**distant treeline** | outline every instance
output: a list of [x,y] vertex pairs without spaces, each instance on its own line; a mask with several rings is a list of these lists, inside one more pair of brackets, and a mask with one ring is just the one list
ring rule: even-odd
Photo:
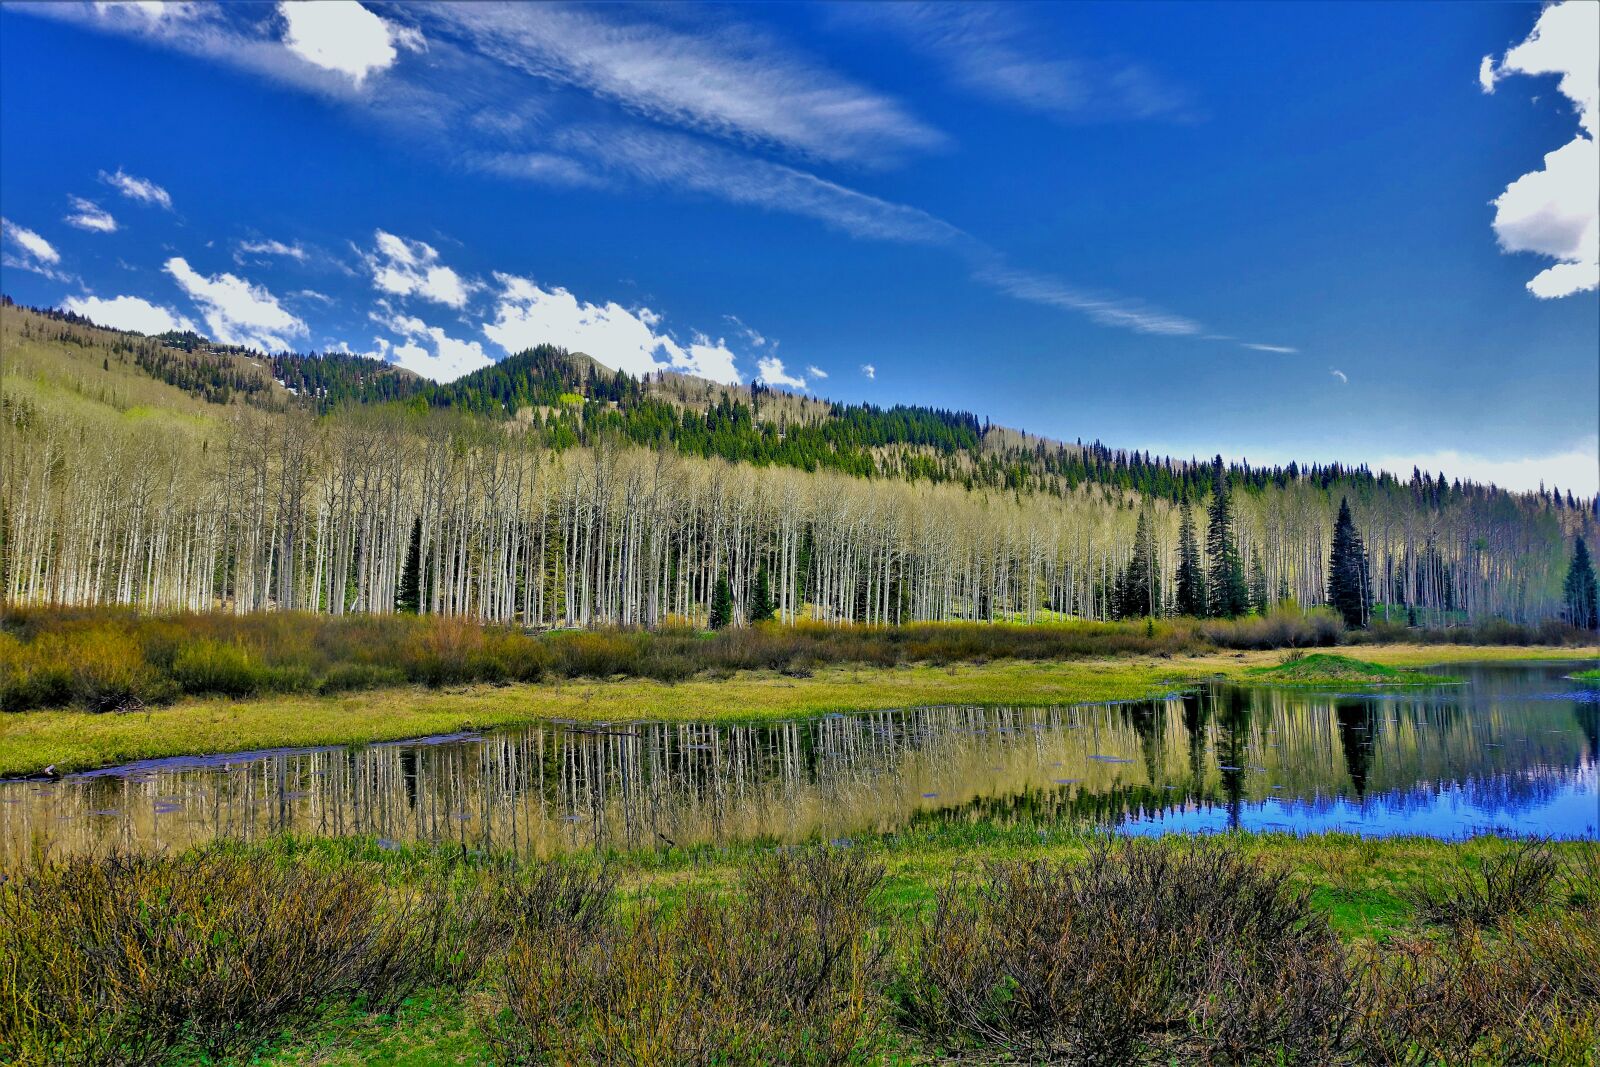
[[[1437,625],[1492,616],[1531,622],[1565,615],[1563,580],[1576,536],[1595,537],[1594,505],[1557,493],[1515,494],[1416,472],[1408,483],[1355,468],[1199,464],[1034,440],[938,409],[833,405],[761,389],[728,389],[671,377],[645,383],[543,347],[447,386],[427,384],[370,361],[292,357],[318,373],[346,365],[415,392],[392,403],[342,403],[321,414],[280,391],[272,402],[231,404],[202,432],[159,420],[99,421],[70,406],[36,405],[19,392],[3,397],[5,492],[0,563],[6,597],[32,603],[136,605],[150,610],[289,609],[336,613],[414,611],[536,626],[653,626],[675,620],[741,622],[760,617],[887,623],[1238,614],[1334,602],[1354,625],[1373,620]],[[116,345],[153,346],[137,365],[177,385],[203,359],[249,374],[258,360],[177,335],[166,344],[6,308],[27,331],[73,349],[77,368],[117,358]],[[899,461],[923,463],[938,477],[885,477]],[[302,397],[333,387],[296,377]],[[1348,526],[1334,521],[1348,500]]]

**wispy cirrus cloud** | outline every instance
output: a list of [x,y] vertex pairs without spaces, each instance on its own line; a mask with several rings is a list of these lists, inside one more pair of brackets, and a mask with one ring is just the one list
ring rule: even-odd
[[235,261],[242,264],[249,258],[287,258],[303,264],[309,259],[310,254],[307,249],[298,242],[287,243],[274,239],[260,239],[258,240],[241,240],[236,244],[234,256]]
[[[1199,330],[1187,317],[1087,285],[1008,266],[1004,256],[961,228],[917,207],[872,195],[798,166],[795,157],[832,163],[877,164],[944,144],[943,136],[886,95],[872,91],[791,50],[767,33],[724,17],[640,8],[574,8],[552,5],[437,5],[381,9],[390,41],[426,41],[426,56],[364,67],[361,77],[314,62],[284,36],[283,19],[252,22],[218,6],[186,9],[183,18],[156,18],[63,3],[43,10],[232,65],[344,104],[410,138],[432,139],[464,164],[481,171],[553,186],[609,189],[622,196],[641,185],[809,219],[855,238],[939,248],[966,259],[975,280],[1014,298],[1087,316],[1101,325],[1173,337]],[[960,15],[993,59],[1014,50],[1007,62],[1018,83],[1044,77],[1036,102],[1041,108],[1075,108],[1063,68],[1038,66],[1009,11]],[[424,270],[421,283],[402,273],[384,274],[413,293],[461,308],[465,300],[447,285],[435,287]],[[1116,105],[1142,116],[1167,108],[1127,90]],[[555,114],[548,104],[564,94],[589,97],[577,116]],[[932,23],[955,15],[919,8],[910,15]],[[763,157],[768,150],[787,155],[783,161]]]
[[661,21],[628,17],[627,9],[576,8],[558,4],[435,4],[427,13],[485,54],[536,77],[591,93],[651,120],[735,141],[776,147],[813,158],[834,161],[881,161],[906,151],[938,148],[947,139],[891,98],[857,84],[812,61],[793,54],[766,34],[741,25],[704,23],[685,31]]
[[67,197],[72,210],[63,220],[76,228],[92,232],[111,233],[118,231],[118,224],[111,214],[94,202],[78,196]]
[[978,267],[974,276],[979,280],[1017,299],[1083,313],[1099,324],[1133,330],[1139,333],[1173,336],[1197,335],[1203,328],[1191,319],[1152,307],[1138,300],[1082,290],[1050,276],[992,263]]
[[0,266],[28,271],[58,281],[66,282],[71,278],[57,268],[61,261],[60,253],[51,242],[36,232],[0,217],[0,240],[3,244],[3,249],[0,253]]
[[101,181],[112,186],[125,197],[139,202],[156,206],[169,210],[173,208],[172,198],[166,189],[152,181],[128,174],[120,168],[114,173],[100,172],[99,176]]
[[830,9],[837,24],[886,32],[932,58],[955,84],[991,100],[1070,121],[1149,119],[1188,120],[1198,114],[1190,93],[1139,64],[1127,61],[1063,56],[1039,47],[1028,8],[1006,3],[958,4],[934,2],[900,2],[838,6]]

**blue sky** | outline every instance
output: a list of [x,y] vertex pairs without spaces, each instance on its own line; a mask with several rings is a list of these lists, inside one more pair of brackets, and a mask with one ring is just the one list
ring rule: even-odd
[[188,324],[217,339],[300,350],[348,347],[447,378],[546,339],[634,371],[668,365],[727,380],[762,379],[834,398],[953,406],[1038,433],[1176,453],[1370,462],[1595,492],[1600,391],[1594,94],[1600,4],[1559,5],[1301,4],[599,6],[8,4],[0,9],[0,171],[5,291],[20,302],[71,307],[128,329]]

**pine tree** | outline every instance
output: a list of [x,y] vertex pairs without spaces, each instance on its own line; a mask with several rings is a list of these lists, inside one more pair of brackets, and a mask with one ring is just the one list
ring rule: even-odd
[[1212,500],[1208,509],[1207,553],[1208,581],[1206,600],[1207,614],[1213,617],[1236,617],[1249,611],[1249,598],[1240,555],[1234,535],[1231,506],[1220,457],[1215,460],[1215,482]]
[[1359,533],[1354,526],[1347,499],[1342,498],[1334,533],[1329,565],[1328,601],[1352,628],[1365,626],[1368,620],[1370,604],[1370,586],[1365,549]]
[[710,627],[718,630],[726,628],[733,622],[733,607],[731,586],[727,575],[724,571],[717,580],[710,609]]
[[1206,614],[1205,591],[1205,580],[1198,546],[1192,509],[1186,489],[1182,494],[1180,506],[1179,556],[1176,580],[1175,609],[1179,615],[1201,617]]
[[1265,615],[1271,606],[1266,575],[1260,553],[1256,552],[1252,557],[1250,566],[1248,587],[1252,611]]
[[775,610],[772,595],[770,575],[766,562],[763,560],[758,568],[755,583],[755,589],[748,613],[751,622],[761,622],[770,620]]
[[1133,555],[1120,583],[1119,607],[1121,616],[1131,618],[1157,615],[1160,608],[1160,576],[1155,554],[1154,536],[1147,512],[1141,511],[1136,528]]
[[1580,536],[1576,540],[1574,551],[1563,586],[1563,598],[1568,621],[1576,628],[1592,630],[1600,628],[1600,607],[1597,603],[1597,583],[1589,551],[1584,539]]
[[396,607],[398,611],[418,614],[421,610],[421,562],[420,557],[421,525],[419,516],[414,522],[409,544],[396,595]]

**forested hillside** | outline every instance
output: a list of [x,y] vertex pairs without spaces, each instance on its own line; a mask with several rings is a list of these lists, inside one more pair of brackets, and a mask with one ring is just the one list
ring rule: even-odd
[[1258,611],[1280,600],[1325,603],[1335,515],[1347,497],[1361,566],[1351,570],[1374,614],[1436,622],[1492,615],[1527,621],[1557,616],[1572,537],[1595,534],[1595,502],[1559,492],[1516,494],[1417,471],[1409,481],[1335,465],[1266,469],[1180,461],[1101,446],[1057,443],[992,426],[970,414],[924,408],[839,405],[755,387],[724,387],[667,373],[639,381],[548,346],[442,386],[373,360],[346,355],[265,357],[187,335],[149,338],[98,329],[77,318],[10,306],[0,311],[4,364],[3,574],[7,596],[33,602],[136,604],[149,609],[298,608],[336,613],[423,610],[535,625],[655,624],[672,615],[707,622],[722,582],[735,620],[758,614],[876,622]]

